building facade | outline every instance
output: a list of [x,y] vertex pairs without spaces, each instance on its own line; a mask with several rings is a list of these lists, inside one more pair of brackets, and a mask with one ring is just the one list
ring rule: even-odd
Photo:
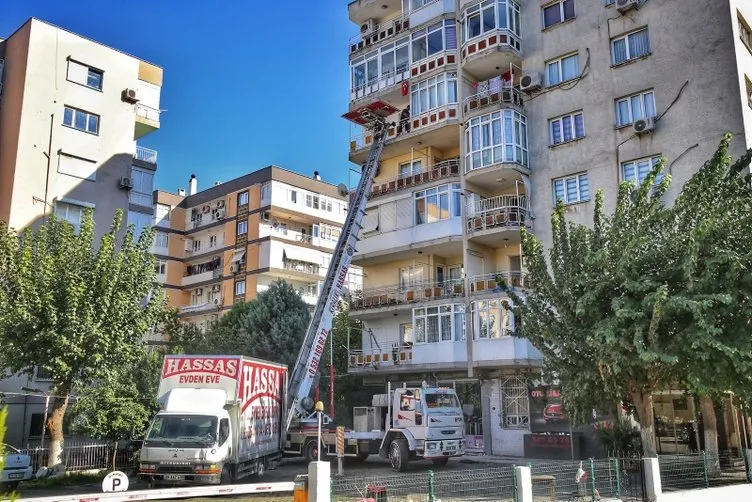
[[[157,66],[45,22],[31,18],[0,44],[0,219],[18,231],[41,222],[52,213],[78,227],[84,208],[92,208],[96,226],[96,238],[109,231],[115,209],[123,209],[129,223],[135,224],[138,231],[152,221],[153,176],[157,168],[157,152],[138,145],[138,140],[159,128],[159,105],[163,71]],[[29,376],[15,376],[0,381],[0,392],[9,409],[7,441],[18,446],[38,439],[42,432],[45,396],[50,384],[42,369]]]
[[[340,194],[336,186],[321,181],[317,173],[309,177],[274,166],[270,166],[198,192],[198,180],[192,176],[188,184],[188,193],[181,189],[177,194],[160,191],[154,191],[155,218],[154,223],[158,279],[163,283],[171,305],[178,308],[182,319],[204,328],[217,319],[237,302],[252,300],[276,279],[283,279],[292,284],[306,302],[313,307],[316,303],[347,212],[347,197]],[[361,289],[360,267],[353,267],[348,278],[351,289]]]
[[[513,337],[516,325],[500,281],[524,293],[526,277],[518,230],[523,227],[535,233],[548,247],[551,237],[550,215],[558,199],[563,199],[569,219],[586,225],[592,221],[596,189],[604,190],[607,211],[614,208],[620,181],[641,182],[653,163],[664,156],[674,181],[667,200],[674,199],[683,183],[713,154],[724,132],[735,133],[732,153],[736,156],[752,144],[752,48],[751,38],[752,4],[739,0],[721,0],[709,10],[701,0],[524,0],[355,0],[348,5],[349,16],[361,32],[349,42],[351,111],[381,100],[397,108],[369,203],[354,263],[363,267],[363,289],[351,295],[351,313],[366,325],[351,341],[349,370],[373,385],[432,382],[457,388],[468,415],[469,448],[490,454],[521,455],[532,423],[543,419],[530,413],[528,385],[540,375],[541,355],[527,340]],[[363,165],[373,138],[368,131],[353,129],[349,152],[351,162]]]

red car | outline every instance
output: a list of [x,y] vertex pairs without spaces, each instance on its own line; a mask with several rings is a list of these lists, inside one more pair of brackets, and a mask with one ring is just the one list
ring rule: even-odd
[[550,422],[563,421],[567,419],[567,415],[564,409],[562,404],[549,404],[544,408],[543,413],[543,417],[546,422]]

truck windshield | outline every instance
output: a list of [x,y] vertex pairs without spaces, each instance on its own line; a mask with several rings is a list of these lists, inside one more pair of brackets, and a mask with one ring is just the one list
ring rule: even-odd
[[436,408],[459,408],[459,403],[457,397],[453,394],[432,393],[430,394],[424,394],[426,405],[429,409]]
[[218,417],[214,416],[186,415],[158,415],[155,419],[146,438],[146,442],[153,443],[181,444],[188,443],[199,443],[202,445],[211,444],[216,441]]

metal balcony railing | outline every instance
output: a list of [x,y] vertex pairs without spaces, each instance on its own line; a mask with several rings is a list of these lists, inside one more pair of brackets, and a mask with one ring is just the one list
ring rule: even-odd
[[370,196],[371,198],[401,190],[406,189],[433,181],[459,175],[459,158],[454,158],[439,162],[421,172],[407,174],[398,176],[373,185]]
[[359,34],[350,38],[349,43],[351,55],[361,50],[372,47],[377,44],[402,33],[409,29],[409,16],[401,13],[396,16],[385,20],[375,25],[373,30],[366,34]]
[[413,344],[395,339],[381,342],[378,346],[371,344],[361,349],[350,349],[348,353],[349,359],[349,368],[355,368],[378,367],[382,365],[391,366],[407,365],[413,363]]
[[529,203],[526,196],[499,195],[495,197],[484,199],[476,200],[469,203],[467,209],[467,227],[469,232],[491,229],[501,227],[517,227],[525,225],[528,223]]
[[469,96],[463,100],[463,109],[465,114],[478,110],[497,105],[513,105],[519,107],[523,107],[523,98],[521,93],[518,89],[511,87],[499,87],[501,88],[485,90]]
[[365,309],[387,307],[453,297],[462,297],[464,293],[464,281],[459,279],[440,282],[434,281],[421,282],[409,285],[399,285],[368,289],[354,292],[350,304],[351,310],[361,310]]
[[469,281],[470,293],[471,296],[502,292],[506,287],[523,288],[529,288],[528,280],[524,271],[514,271],[504,270],[470,277]]
[[138,160],[154,164],[158,163],[157,162],[157,151],[141,146],[136,146],[136,152],[133,157]]

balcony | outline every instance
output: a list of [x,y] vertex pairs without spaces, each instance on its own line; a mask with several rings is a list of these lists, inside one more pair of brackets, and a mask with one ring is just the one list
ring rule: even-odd
[[354,107],[358,107],[357,102],[366,98],[382,100],[396,106],[401,100],[406,104],[407,100],[402,93],[402,83],[408,81],[410,77],[410,68],[406,66],[403,68],[399,68],[393,71],[386,72],[375,78],[361,85],[351,89],[350,101],[354,103]]
[[351,38],[349,42],[350,48],[350,54],[353,55],[365,49],[372,49],[384,42],[390,41],[396,36],[405,32],[409,29],[410,25],[409,17],[405,16],[403,16],[401,12],[397,15],[373,24],[371,29],[361,33]]
[[290,230],[286,228],[282,228],[279,223],[276,227],[272,224],[262,223],[259,227],[259,237],[261,238],[269,236],[286,240],[292,242],[309,244],[314,246],[321,247],[333,250],[336,247],[337,239],[326,239],[319,236],[314,236],[309,233],[304,233],[297,231]]
[[470,296],[479,296],[491,294],[496,295],[503,292],[506,287],[517,288],[529,288],[528,280],[524,272],[520,271],[514,271],[504,270],[491,273],[473,276],[469,278]]
[[434,181],[453,178],[459,175],[459,158],[454,158],[441,161],[428,168],[428,171],[410,175],[404,175],[374,183],[369,198],[372,199],[381,196],[422,185]]
[[466,120],[464,138],[466,149],[464,168],[467,183],[488,190],[492,187],[494,191],[510,188],[514,189],[516,182],[524,182],[524,175],[529,174],[527,118],[515,108],[504,108],[497,111],[490,111]]
[[266,269],[279,278],[291,281],[299,281],[312,282],[325,275],[327,267],[322,265],[331,259],[332,254],[296,245],[278,240],[262,241],[259,247],[259,268]]
[[402,6],[402,0],[354,0],[348,3],[348,9],[349,19],[353,22],[359,25],[363,24],[369,19],[379,19],[385,16],[393,17],[394,13],[401,12]]
[[188,266],[188,274],[182,278],[182,286],[188,286],[211,281],[222,278],[223,274],[223,267],[221,258],[217,257],[209,261],[202,263]]
[[495,197],[468,202],[466,225],[467,223],[468,238],[480,243],[496,247],[499,243],[499,235],[503,232],[508,234],[507,240],[512,239],[512,241],[519,242],[519,229],[523,226],[529,226],[530,222],[529,213],[529,201],[525,195],[500,195]]
[[462,44],[460,54],[463,67],[466,73],[470,74],[481,80],[491,77],[501,68],[508,71],[512,66],[521,67],[520,5],[517,0],[494,0],[490,2],[475,3],[468,7],[462,7],[463,32],[466,38]]
[[387,371],[391,373],[408,372],[428,370],[446,370],[467,368],[467,345],[465,341],[452,341],[433,343],[414,344],[403,342],[396,339],[392,341],[385,341],[380,346],[370,345],[363,349],[350,349],[349,354],[349,364],[348,373],[365,373],[376,370]]
[[522,111],[523,103],[523,97],[519,90],[515,88],[502,86],[501,77],[496,77],[489,81],[483,82],[485,89],[464,99],[463,102],[463,110],[466,118],[474,116],[479,112],[484,112],[494,111],[504,108],[515,107],[518,111]]
[[157,164],[157,151],[141,146],[137,146],[136,151],[133,157],[134,159],[151,164]]
[[399,307],[412,308],[418,303],[449,298],[464,297],[464,281],[459,279],[440,282],[428,281],[406,286],[397,285],[378,288],[366,289],[352,293],[353,297],[350,302],[350,309],[354,316],[361,311]]
[[181,314],[192,314],[209,311],[221,309],[223,305],[223,297],[216,297],[207,301],[181,307],[178,312]]
[[134,138],[137,139],[142,137],[160,128],[160,110],[148,106],[141,103],[135,103],[135,125]]

